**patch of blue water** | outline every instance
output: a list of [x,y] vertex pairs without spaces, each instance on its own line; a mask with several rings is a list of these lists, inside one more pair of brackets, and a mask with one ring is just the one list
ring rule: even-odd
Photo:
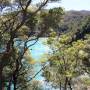
[[[46,42],[47,38],[40,38],[35,45],[34,45],[29,48],[32,58],[36,61],[40,61],[41,57],[45,54],[47,54],[50,50],[48,46],[44,44]],[[40,71],[41,67],[40,63],[37,63],[35,66],[35,72],[38,73],[36,72]],[[34,78],[37,80],[43,80],[45,79],[41,76],[42,74],[42,72],[41,72]],[[33,43],[36,41],[32,41],[28,43],[28,46]]]
[[[31,55],[35,60],[39,60],[41,57],[43,55],[49,52],[49,50],[50,50],[48,46],[44,44],[46,42],[46,38],[40,38],[35,45],[34,45],[29,48],[30,50]],[[28,42],[28,45],[32,43],[31,41],[29,44]],[[35,42],[34,40],[33,42]]]

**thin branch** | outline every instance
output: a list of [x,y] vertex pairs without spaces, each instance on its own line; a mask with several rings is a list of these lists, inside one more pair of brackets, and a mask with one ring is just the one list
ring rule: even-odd
[[[43,70],[44,70],[47,65],[47,61],[40,70],[31,78],[26,82],[29,82],[28,84],[22,87],[22,88],[26,88],[30,83],[30,80],[31,81]],[[20,86],[19,85],[19,87],[20,87]],[[17,86],[17,88],[18,88],[18,87]]]

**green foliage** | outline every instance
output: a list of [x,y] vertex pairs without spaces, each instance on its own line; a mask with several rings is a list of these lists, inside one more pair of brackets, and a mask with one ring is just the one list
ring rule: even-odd
[[82,78],[81,81],[84,85],[89,86],[90,86],[90,78],[89,77],[87,78]]
[[[61,8],[54,10],[46,12],[46,10],[45,9],[42,13],[40,10],[49,2],[47,1],[60,1],[58,0],[44,0],[43,3],[41,1],[39,7],[40,8],[36,7],[33,11],[33,6],[30,4],[35,0],[15,0],[11,2],[11,0],[1,0],[0,3],[0,9],[3,14],[3,9],[7,7],[5,6],[9,6],[10,8],[7,13],[0,15],[0,51],[1,49],[0,58],[0,90],[2,90],[3,87],[7,87],[8,90],[10,90],[10,89],[12,85],[14,86],[14,90],[18,89],[19,90],[29,90],[29,89],[34,90],[42,90],[41,86],[39,86],[38,82],[32,82],[33,85],[32,85],[28,88],[28,84],[30,83],[30,79],[34,76],[33,64],[34,66],[35,62],[31,56],[29,52],[27,46],[28,48],[27,44],[30,40],[31,42],[33,38],[38,38],[42,36],[47,31],[45,30],[49,30],[49,28],[53,28],[57,26],[52,26],[60,21],[57,17],[61,17],[60,12],[64,12],[63,11]],[[17,8],[14,12],[14,7],[15,6],[16,9],[15,3],[16,4],[18,4]],[[54,18],[53,14],[56,13]],[[53,23],[49,23],[53,21]],[[14,3],[14,6],[12,4]],[[51,20],[50,22],[48,21]],[[59,11],[59,15],[58,13]],[[52,14],[52,18],[51,16]],[[4,84],[5,82],[5,86]],[[31,88],[32,86],[32,89]]]
[[[68,81],[67,82],[68,83],[67,86],[69,86],[70,82],[73,81],[73,77],[75,79],[77,77],[85,73],[85,72],[89,72],[90,68],[88,67],[90,67],[89,64],[90,65],[89,60],[90,59],[89,55],[90,53],[88,52],[89,50],[89,46],[87,51],[87,46],[90,44],[89,39],[90,41],[89,35],[86,39],[82,38],[86,36],[86,33],[90,34],[90,31],[86,28],[88,20],[85,20],[84,24],[83,24],[79,27],[77,27],[81,30],[77,31],[78,30],[77,28],[76,31],[72,31],[75,29],[71,28],[68,29],[71,29],[67,32],[59,36],[55,35],[56,34],[53,30],[50,35],[52,36],[48,38],[47,43],[50,47],[52,49],[52,53],[49,54],[49,59],[48,57],[49,64],[45,69],[43,75],[44,73],[44,76],[48,82],[52,82],[57,88],[58,86],[59,88],[60,82],[65,89],[66,86],[65,85],[66,83],[66,77]],[[81,37],[77,35],[78,33],[80,36],[80,32],[82,34]],[[85,64],[86,62],[89,63],[88,65],[86,65]],[[90,82],[86,80],[87,84],[88,83]],[[77,32],[77,34],[75,33]],[[73,25],[72,26],[73,28]],[[72,86],[72,83],[71,84]]]

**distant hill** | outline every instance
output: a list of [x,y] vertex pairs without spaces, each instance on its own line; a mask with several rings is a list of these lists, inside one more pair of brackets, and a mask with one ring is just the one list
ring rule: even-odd
[[65,14],[64,18],[64,22],[63,22],[62,26],[60,26],[59,30],[60,34],[62,31],[62,33],[66,31],[70,31],[70,27],[73,28],[73,31],[76,27],[77,29],[80,25],[82,21],[83,23],[85,19],[89,17],[90,17],[90,11],[86,11],[84,10],[80,11],[76,11],[70,10],[72,11],[67,11]]
[[80,11],[76,11],[70,10],[72,11],[67,11],[65,15],[65,19],[64,17],[65,21],[76,20],[74,19],[79,20],[87,16],[90,16],[90,11],[86,11],[84,10]]

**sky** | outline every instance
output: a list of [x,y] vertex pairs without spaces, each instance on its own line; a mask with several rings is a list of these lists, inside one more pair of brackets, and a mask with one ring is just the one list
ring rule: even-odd
[[[66,8],[64,9],[67,10],[86,10],[90,11],[90,0],[62,0],[58,3],[47,4],[49,5],[48,6],[47,8],[60,7]],[[33,3],[42,1],[44,0],[32,0],[33,2]],[[15,0],[10,0],[13,1]]]
[[62,0],[60,1],[62,2],[58,3],[49,4],[48,7],[49,8],[60,6],[62,6],[62,7],[66,9],[64,10],[89,10],[90,12],[90,0]]

